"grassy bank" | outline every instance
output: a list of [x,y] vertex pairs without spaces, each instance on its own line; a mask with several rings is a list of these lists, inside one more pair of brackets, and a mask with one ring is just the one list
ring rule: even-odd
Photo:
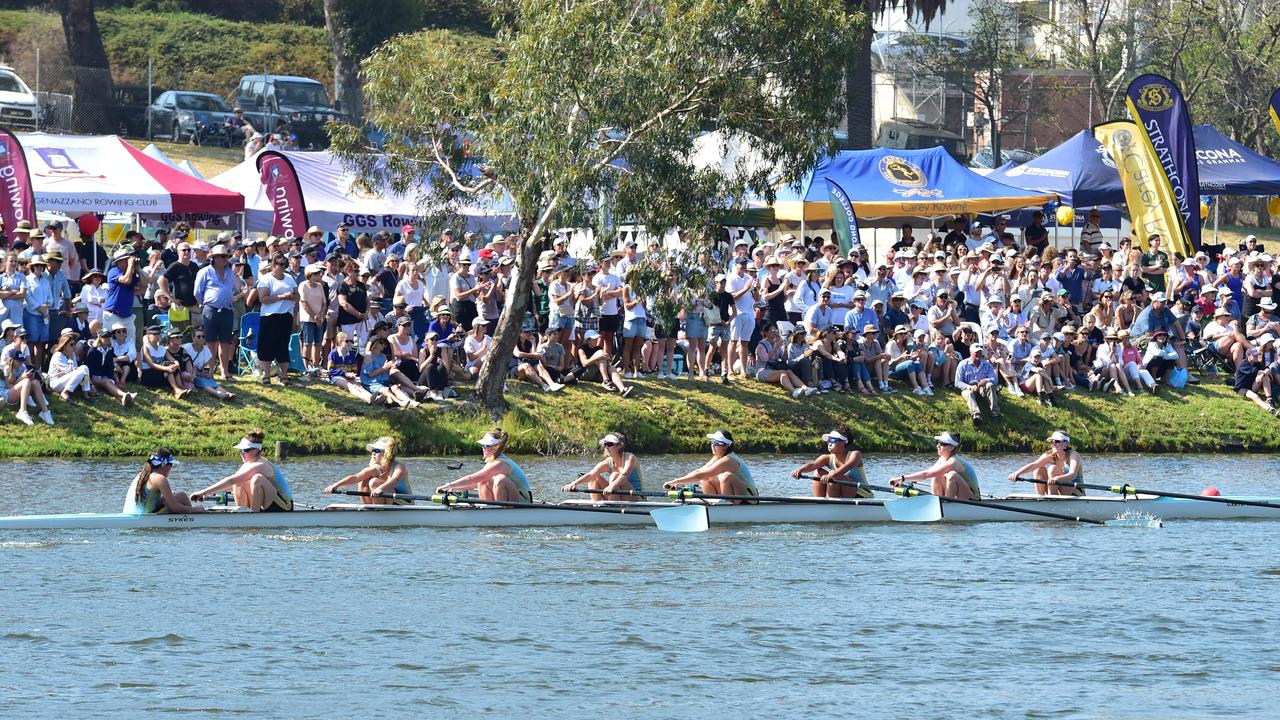
[[[636,448],[651,452],[703,452],[705,432],[721,426],[732,430],[744,451],[808,451],[816,448],[817,436],[838,422],[850,426],[857,446],[870,451],[931,451],[933,434],[944,429],[958,430],[970,451],[1028,451],[1056,427],[1069,431],[1088,452],[1280,452],[1280,423],[1216,383],[1132,399],[1077,392],[1062,395],[1058,408],[1042,408],[1028,399],[1004,399],[1004,424],[972,428],[962,398],[950,391],[930,400],[905,393],[873,401],[833,393],[796,401],[775,388],[747,382],[726,387],[689,382],[644,380],[630,400],[604,394],[596,387],[546,394],[518,384],[509,395],[512,409],[502,424],[512,435],[514,453],[573,454],[595,451],[595,441],[609,429],[627,432]],[[143,388],[136,406],[124,411],[104,398],[93,403],[53,401],[57,427],[23,427],[7,413],[0,417],[0,456],[113,456],[142,454],[157,444],[175,447],[183,455],[224,456],[245,428],[259,426],[274,440],[287,441],[290,454],[358,454],[369,439],[386,433],[401,437],[407,452],[418,454],[474,454],[474,440],[494,423],[468,403],[403,412],[367,406],[318,382],[270,389],[243,380],[232,385],[240,400],[223,404],[205,396],[182,402]]]

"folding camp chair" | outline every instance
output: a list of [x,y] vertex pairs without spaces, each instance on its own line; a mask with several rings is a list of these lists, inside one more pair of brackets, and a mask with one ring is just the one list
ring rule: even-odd
[[260,312],[249,312],[242,316],[240,322],[240,333],[237,354],[237,360],[238,374],[252,373],[257,374],[259,370],[258,363],[257,347],[260,333]]

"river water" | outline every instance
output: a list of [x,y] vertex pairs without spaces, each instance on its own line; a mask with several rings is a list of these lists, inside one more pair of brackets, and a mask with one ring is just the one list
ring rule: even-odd
[[[1184,521],[1144,530],[1045,523],[733,527],[696,535],[669,535],[650,528],[436,529],[273,531],[0,531],[0,718],[249,715],[265,717],[403,717],[710,718],[939,717],[1129,718],[1276,717],[1280,684],[1280,522]],[[117,510],[134,463],[42,461],[4,462],[0,514]],[[1280,495],[1275,456],[1117,456],[1089,458],[1089,479],[1195,492],[1210,484],[1238,494]],[[323,458],[285,463],[298,501],[322,505],[322,484],[359,466],[363,459]],[[755,455],[750,462],[763,494],[804,492],[784,475],[801,458]],[[530,458],[522,461],[544,498],[587,462]],[[229,472],[230,464],[191,461],[176,469],[175,486],[189,490]],[[986,493],[1015,491],[1003,478],[1025,458],[978,457]],[[868,460],[873,483],[927,464],[929,457],[881,456]],[[453,475],[442,458],[408,461],[420,492]],[[691,467],[700,457],[645,458],[649,485]]]

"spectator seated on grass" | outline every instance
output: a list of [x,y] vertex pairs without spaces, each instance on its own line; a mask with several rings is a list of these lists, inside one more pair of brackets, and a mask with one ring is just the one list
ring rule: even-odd
[[17,408],[16,416],[19,421],[29,426],[34,424],[28,410],[33,407],[38,410],[38,417],[49,426],[54,424],[41,383],[39,371],[33,366],[28,333],[25,327],[12,328],[12,339],[0,353],[0,396],[3,396],[7,405]]
[[764,327],[763,336],[755,348],[754,364],[756,368],[755,379],[768,384],[775,384],[790,392],[794,399],[804,395],[812,395],[816,390],[807,385],[793,372],[788,367],[780,333],[776,325],[771,324]]
[[236,396],[223,388],[213,376],[213,353],[207,342],[204,330],[200,326],[193,329],[191,342],[181,345],[181,358],[184,364],[184,376],[189,377],[191,386],[217,398],[223,400],[233,400]]
[[600,334],[595,330],[587,330],[584,336],[584,343],[576,351],[578,362],[582,369],[579,379],[583,382],[599,382],[606,391],[617,392],[623,397],[628,397],[634,388],[625,384],[622,374],[612,365],[609,357],[603,349]]
[[77,389],[88,399],[95,397],[97,393],[91,381],[89,367],[80,363],[76,351],[76,346],[80,336],[72,328],[66,328],[61,333],[57,341],[53,344],[48,371],[45,375],[45,380],[50,390],[58,393],[62,400],[68,400]]
[[191,391],[183,383],[180,377],[180,362],[169,352],[169,344],[161,340],[162,330],[159,325],[152,325],[146,329],[141,350],[139,354],[139,362],[141,374],[141,383],[146,387],[158,389],[168,388],[172,390],[176,399],[184,399]]
[[136,398],[136,393],[125,392],[117,377],[117,366],[111,340],[113,331],[108,328],[102,328],[88,349],[84,361],[89,370],[91,383],[100,391],[118,400],[123,408],[127,406]]
[[1280,411],[1274,405],[1272,382],[1272,376],[1264,360],[1262,351],[1258,347],[1250,346],[1245,352],[1245,356],[1241,363],[1236,367],[1233,384],[1233,390],[1265,411],[1280,418]]
[[346,391],[367,404],[373,404],[375,396],[362,385],[360,369],[362,364],[362,356],[356,348],[353,338],[345,332],[338,332],[334,345],[327,358],[327,374],[330,384]]

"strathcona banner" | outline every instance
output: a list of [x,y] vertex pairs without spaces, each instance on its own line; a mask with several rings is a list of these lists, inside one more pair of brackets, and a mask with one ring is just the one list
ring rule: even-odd
[[1278,133],[1280,133],[1280,88],[1277,88],[1272,94],[1269,103],[1269,114]]
[[1156,233],[1166,242],[1172,241],[1172,249],[1187,252],[1178,244],[1185,241],[1181,226],[1182,222],[1170,184],[1144,135],[1136,123],[1125,119],[1101,124],[1093,128],[1094,136],[1114,161],[1120,176],[1134,231],[1143,248],[1147,247],[1149,237]]
[[1181,221],[1178,232],[1168,238],[1172,248],[1190,257],[1200,248],[1199,181],[1194,135],[1185,101],[1178,87],[1170,80],[1160,75],[1144,74],[1134,79],[1129,86],[1126,100],[1130,113],[1137,122],[1144,140],[1148,144],[1169,184]]
[[271,234],[280,238],[290,239],[302,237],[309,225],[301,185],[297,174],[291,162],[282,154],[271,150],[258,154],[257,161],[260,179],[273,210],[273,220]]
[[845,256],[853,246],[861,245],[858,223],[856,215],[850,199],[846,192],[833,180],[826,178],[832,209],[833,227],[837,236],[841,255]]
[[23,149],[15,135],[5,128],[0,128],[0,186],[2,193],[0,200],[0,218],[3,222],[4,230],[12,242],[12,234],[18,223],[25,220],[31,222],[34,226],[36,222],[34,196],[30,175]]

